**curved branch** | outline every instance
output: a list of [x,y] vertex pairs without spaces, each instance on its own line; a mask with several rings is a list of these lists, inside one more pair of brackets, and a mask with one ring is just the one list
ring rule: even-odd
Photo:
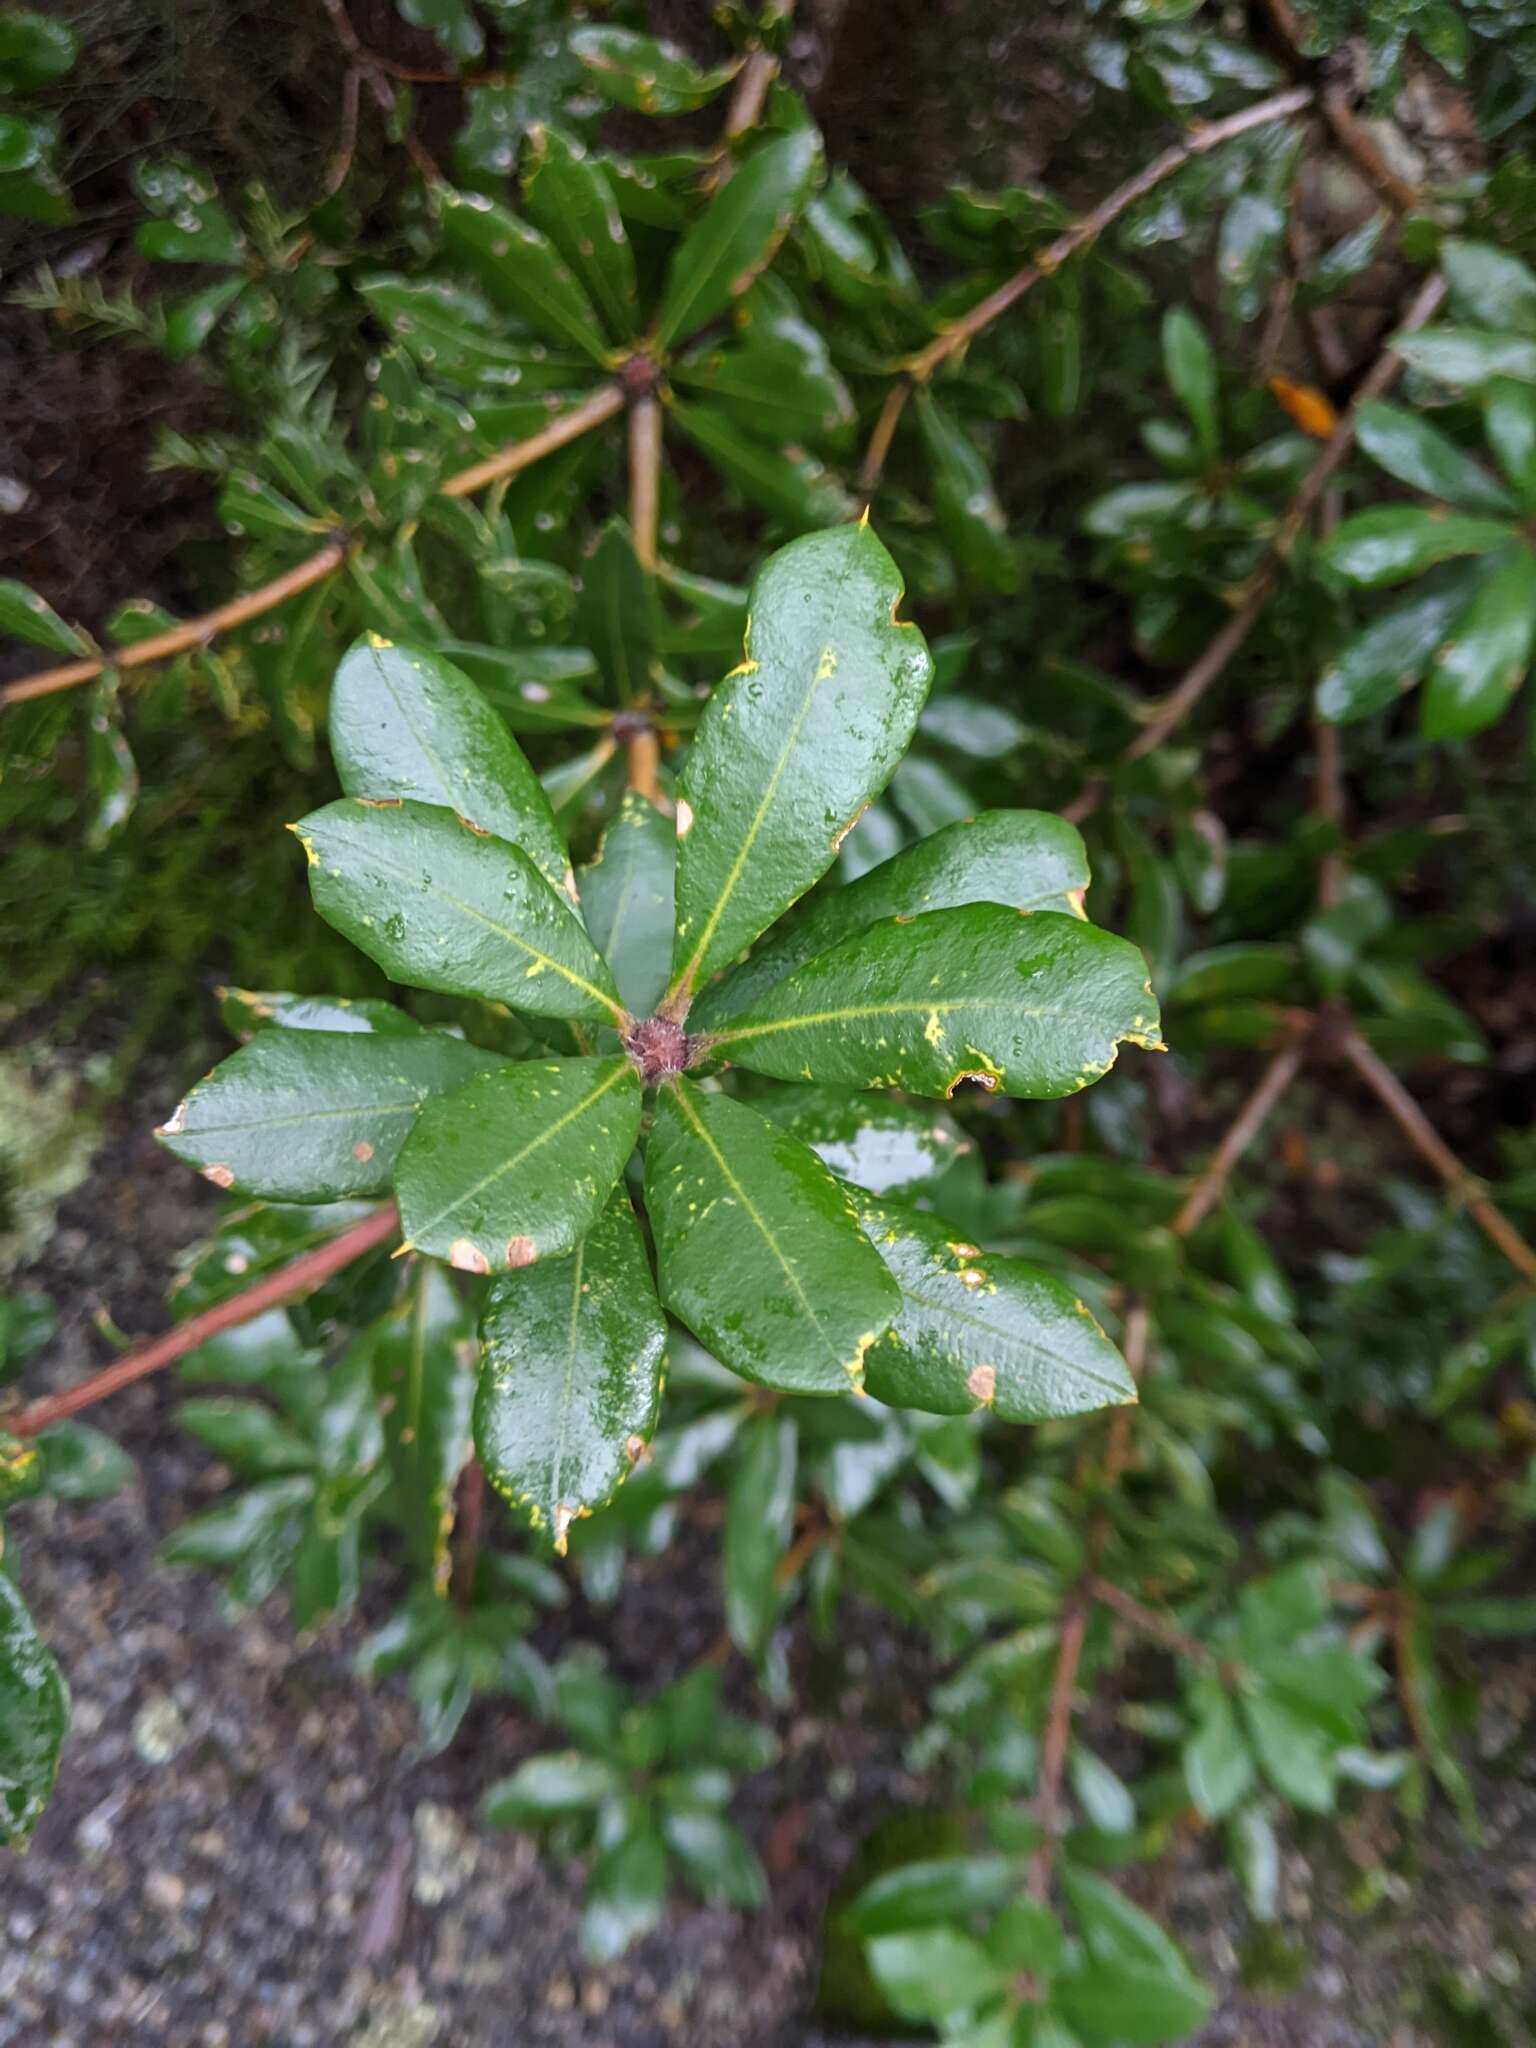
[[171,1363],[223,1331],[240,1326],[265,1311],[308,1293],[369,1251],[390,1240],[400,1228],[397,1207],[391,1201],[327,1243],[312,1250],[230,1298],[181,1323],[71,1389],[36,1402],[2,1424],[15,1437],[30,1437]]

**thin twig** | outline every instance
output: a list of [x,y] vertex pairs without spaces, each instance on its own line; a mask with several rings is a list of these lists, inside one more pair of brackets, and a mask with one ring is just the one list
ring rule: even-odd
[[462,1609],[472,1605],[476,1585],[486,1498],[486,1472],[478,1457],[471,1453],[460,1472],[455,1492],[454,1553],[450,1588],[455,1604]]
[[1215,1150],[1169,1226],[1174,1235],[1182,1238],[1191,1235],[1222,1196],[1229,1174],[1264,1125],[1298,1073],[1303,1057],[1301,1045],[1294,1041],[1277,1053]]
[[747,57],[736,79],[723,130],[726,142],[734,140],[757,125],[766,103],[768,93],[779,71],[779,58],[764,48],[756,47]]
[[1041,1757],[1035,1813],[1045,1836],[1031,1858],[1028,1887],[1032,1898],[1043,1905],[1049,1896],[1056,1844],[1062,1809],[1062,1784],[1070,1737],[1075,1691],[1087,1623],[1087,1605],[1079,1598],[1071,1601],[1064,1615],[1049,1700]]
[[1204,1670],[1226,1677],[1229,1667],[1208,1646],[1190,1635],[1170,1619],[1147,1607],[1134,1596],[1101,1575],[1093,1574],[1085,1581],[1085,1589],[1093,1598],[1111,1609],[1131,1628]]
[[628,420],[630,519],[635,554],[642,568],[654,575],[657,561],[662,440],[660,403],[653,392],[646,392],[630,400]]
[[877,418],[859,474],[859,486],[866,493],[872,493],[878,486],[897,427],[914,388],[911,378],[903,372],[889,387]]
[[3,1424],[13,1436],[30,1437],[173,1362],[224,1331],[242,1325],[263,1312],[309,1292],[371,1250],[388,1241],[400,1228],[396,1205],[391,1201],[325,1244],[306,1253],[227,1300],[192,1317],[69,1390],[34,1403]]
[[[0,709],[80,685],[109,670],[130,670],[204,646],[220,634],[272,610],[345,565],[353,543],[334,538],[294,568],[219,607],[166,631],[106,655],[82,659],[31,675],[0,688]],[[556,417],[543,430],[452,476],[439,486],[439,495],[458,498],[518,472],[608,420],[624,408],[624,396],[617,385],[605,384],[583,403]]]
[[660,757],[659,737],[654,727],[646,720],[627,732],[624,740],[627,786],[654,805],[659,803],[661,793],[658,776]]
[[[1164,744],[1225,670],[1247,638],[1273,590],[1288,557],[1334,475],[1352,448],[1362,406],[1383,395],[1401,373],[1402,361],[1395,351],[1395,339],[1426,325],[1445,300],[1446,281],[1436,273],[1421,288],[1298,489],[1236,611],[1123,752],[1122,762],[1137,760]],[[1101,802],[1108,784],[1102,778],[1092,783],[1061,813],[1070,822],[1081,823]]]
[[1536,1252],[1482,1190],[1482,1185],[1438,1134],[1421,1109],[1385,1063],[1358,1032],[1350,1029],[1341,1038],[1342,1051],[1417,1152],[1436,1172],[1496,1246],[1529,1284],[1536,1284]]

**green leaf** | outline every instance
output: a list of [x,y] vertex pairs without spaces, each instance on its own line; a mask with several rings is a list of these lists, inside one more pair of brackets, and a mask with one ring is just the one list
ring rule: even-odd
[[823,159],[819,134],[808,126],[765,144],[739,165],[674,251],[667,272],[654,330],[658,348],[667,349],[713,320],[747,289],[771,260],[820,177]]
[[1060,1875],[1088,1955],[1081,1970],[1057,1982],[1053,1996],[1088,2048],[1111,2043],[1157,2043],[1176,2038],[1201,2024],[1210,2011],[1210,1995],[1191,1971],[1180,1950],[1161,1928],[1114,1887],[1086,1870],[1067,1868]]
[[461,65],[472,62],[484,53],[484,35],[469,0],[398,0],[398,11],[405,21],[432,34],[443,49]]
[[[994,761],[1020,745],[1026,736],[1026,728],[1013,714],[1002,707],[954,690],[930,700],[920,719],[920,731],[926,736],[976,759]],[[974,814],[968,811],[964,822],[970,822]]]
[[270,1409],[256,1402],[219,1397],[185,1400],[176,1410],[177,1425],[209,1447],[222,1462],[244,1477],[263,1479],[309,1472],[315,1464],[314,1446]]
[[1421,592],[1393,607],[1349,640],[1318,681],[1314,701],[1320,718],[1339,725],[1361,719],[1387,707],[1418,680],[1433,653],[1441,645],[1452,618],[1468,597],[1467,585],[1461,577],[1439,590]]
[[664,1909],[669,1887],[669,1871],[665,1847],[646,1827],[602,1851],[592,1871],[581,1926],[581,1943],[585,1953],[597,1964],[613,1962],[636,1939],[657,1925]]
[[1074,1794],[1090,1825],[1109,1834],[1130,1834],[1136,1827],[1136,1806],[1130,1791],[1108,1765],[1080,1744],[1073,1743],[1068,1758],[1068,1773]]
[[543,337],[558,344],[574,347],[600,364],[606,364],[610,347],[583,287],[546,235],[516,214],[480,193],[459,193],[446,189],[441,192],[443,229],[446,242],[484,286],[494,303],[520,316]]
[[674,919],[674,883],[677,845],[674,824],[638,792],[626,791],[618,814],[605,833],[594,861],[579,873],[579,895],[589,931],[612,970],[621,999],[634,1017],[649,1017],[666,986]]
[[1241,1885],[1250,1912],[1261,1924],[1275,1921],[1279,1913],[1281,1870],[1280,1848],[1271,1819],[1262,1805],[1252,1802],[1232,1816],[1227,1829],[1228,1854]]
[[684,767],[680,806],[674,989],[683,999],[759,934],[826,871],[860,810],[883,787],[912,736],[930,681],[932,662],[917,628],[894,621],[903,586],[894,564],[873,532],[863,524],[799,539],[772,556],[754,583],[744,661],[714,691]]
[[862,1235],[850,1198],[810,1150],[748,1107],[680,1080],[662,1092],[646,1154],[646,1197],[655,1236],[663,1301],[719,1359],[743,1376],[786,1391],[841,1393],[861,1384],[864,1355],[891,1322],[900,1296]]
[[80,41],[72,26],[30,8],[8,7],[0,17],[0,78],[10,90],[25,92],[45,86],[67,73],[77,61]]
[[1336,1800],[1337,1752],[1341,1746],[1319,1722],[1267,1691],[1257,1691],[1243,1696],[1243,1715],[1257,1760],[1266,1777],[1284,1797],[1308,1811],[1323,1813],[1331,1811]]
[[275,1550],[279,1568],[271,1574],[271,1584],[275,1584],[298,1539],[300,1513],[314,1498],[315,1480],[305,1473],[273,1479],[241,1490],[234,1498],[174,1529],[159,1547],[162,1562],[218,1568],[236,1565],[250,1554],[264,1549]]
[[947,1923],[967,1923],[975,1913],[991,1913],[1004,1906],[1019,1887],[1019,1867],[1015,1859],[994,1855],[965,1855],[918,1861],[886,1871],[863,1888],[841,1914],[839,1924],[848,1933],[862,1939],[889,1933],[904,1932]]
[[851,517],[857,506],[823,463],[794,443],[775,448],[745,432],[728,411],[714,405],[675,402],[668,418],[697,446],[715,468],[750,503],[796,531],[835,525]]
[[1499,378],[1490,384],[1485,395],[1485,427],[1489,446],[1527,513],[1536,510],[1536,388]]
[[661,621],[654,580],[639,564],[628,525],[616,518],[605,525],[594,548],[583,558],[575,627],[583,643],[592,651],[602,672],[624,705],[654,695],[659,668],[658,649]]
[[619,1186],[584,1240],[569,1256],[501,1277],[489,1293],[481,1327],[483,1360],[474,1418],[478,1454],[494,1486],[565,1552],[570,1524],[611,1498],[656,1430],[667,1335],[638,1228],[625,1190]]
[[0,578],[0,633],[61,654],[90,655],[92,645],[87,638],[64,621],[39,594],[20,582]]
[[1536,554],[1520,545],[1500,560],[1462,612],[1455,618],[1427,678],[1421,702],[1421,729],[1428,740],[1461,739],[1486,728],[1504,712],[1528,669],[1536,633]]
[[966,2013],[1007,1986],[1007,1974],[977,1941],[951,1928],[937,1927],[915,1931],[880,1935],[866,1943],[865,1953],[872,1975],[894,2011],[903,2019],[940,2024]]
[[890,1330],[871,1347],[864,1360],[868,1392],[893,1406],[958,1416],[986,1406],[1007,1422],[1030,1422],[1087,1412],[1135,1400],[1135,1387],[1123,1359],[1082,1302],[1057,1278],[1015,1258],[982,1252],[941,1220],[904,1205],[861,1198],[855,1191],[862,1226],[900,1289],[900,1310]]
[[1319,551],[1326,566],[1345,581],[1360,587],[1373,588],[1398,583],[1436,564],[1458,556],[1488,552],[1510,541],[1512,530],[1508,522],[1402,506],[1375,507],[1345,520]]
[[745,432],[777,444],[806,441],[842,445],[855,419],[852,398],[833,363],[824,337],[793,309],[756,304],[762,286],[747,299],[742,333],[726,345],[700,350],[672,367],[669,379],[676,388],[698,393],[731,415]]
[[192,1089],[157,1135],[172,1154],[218,1185],[278,1201],[332,1201],[387,1191],[397,1156],[422,1104],[431,1096],[460,1088],[470,1077],[504,1065],[500,1059],[443,1033],[427,1032],[406,1036],[272,1029],[261,1032]]
[[924,390],[918,394],[916,416],[931,468],[934,511],[942,534],[962,569],[979,582],[1002,593],[1016,592],[1021,580],[1020,560],[1008,539],[1006,518],[998,498],[990,469],[968,432]]
[[42,1493],[47,1497],[70,1501],[98,1501],[112,1496],[133,1479],[134,1462],[123,1448],[98,1428],[66,1420],[48,1429],[36,1440],[42,1463]]
[[951,1118],[929,1106],[919,1107],[812,1086],[777,1088],[762,1100],[763,1113],[811,1148],[836,1175],[876,1195],[926,1189],[972,1146]]
[[703,70],[673,43],[616,26],[580,26],[569,33],[569,47],[591,73],[593,82],[612,103],[649,115],[669,115],[692,111],[714,97],[736,74],[738,62]]
[[1193,424],[1202,455],[1213,459],[1219,447],[1218,406],[1218,377],[1215,356],[1204,328],[1188,309],[1176,306],[1165,314],[1162,326],[1163,363],[1168,382]]
[[623,1784],[612,1764],[570,1750],[540,1754],[527,1759],[509,1776],[490,1787],[481,1801],[481,1818],[490,1826],[530,1825],[595,1808],[615,1796]]
[[820,895],[781,929],[775,930],[747,960],[701,994],[691,1021],[705,1027],[742,1009],[798,967],[882,919],[979,902],[1006,904],[1018,910],[1052,910],[1079,916],[1090,875],[1084,844],[1076,828],[1051,813],[994,809],[947,826],[869,870],[852,883]]
[[1022,913],[1001,905],[983,903],[882,920],[793,971],[711,1037],[711,1050],[758,1072],[855,1088],[900,1087],[928,1097],[950,1096],[964,1080],[1011,1095],[1052,1099],[1073,1093],[1110,1071],[1122,1042],[1158,1049],[1158,1013],[1141,952],[1128,942],[1059,912]]
[[154,260],[234,266],[244,262],[246,241],[219,201],[210,175],[188,164],[169,160],[137,165],[133,175],[138,194],[151,211],[161,217],[141,224],[133,238],[138,251]]
[[1536,335],[1536,274],[1516,257],[1489,244],[1452,238],[1443,242],[1439,258],[1451,288],[1453,302],[1458,312],[1486,327]]
[[664,1842],[682,1866],[692,1888],[708,1902],[720,1901],[748,1911],[765,1905],[768,1894],[767,1879],[754,1849],[734,1824],[719,1813],[672,1808],[661,1817]]
[[610,975],[566,897],[553,889],[524,851],[466,824],[448,810],[408,800],[341,799],[310,815],[293,828],[306,850],[312,896],[319,913],[397,981],[446,994],[479,996],[542,1016],[622,1022],[623,1013]]
[[1357,420],[1357,440],[1362,450],[1392,477],[1469,511],[1498,514],[1515,510],[1508,493],[1451,440],[1414,411],[1377,399],[1361,406]]
[[267,1028],[392,1036],[417,1036],[424,1028],[412,1017],[384,999],[300,995],[288,992],[250,990],[226,987],[217,990],[221,1021],[232,1034],[246,1039]]
[[539,125],[529,131],[530,155],[522,176],[522,193],[530,217],[567,263],[616,341],[629,340],[637,330],[639,314],[634,257],[608,180],[575,140],[557,128]]
[[504,723],[465,674],[426,649],[396,646],[373,633],[354,643],[337,670],[330,701],[328,736],[343,792],[355,798],[408,798],[451,810],[468,823],[522,849],[555,889],[571,889],[569,856],[543,787]]
[[433,1102],[417,1119],[399,1157],[394,1179],[406,1242],[465,1270],[484,1274],[529,1266],[539,1259],[569,1253],[594,1224],[638,1139],[642,1089],[635,1067],[622,1055],[506,1065]]
[[756,1661],[765,1653],[782,1601],[775,1574],[793,1532],[798,1433],[789,1417],[761,1416],[744,1427],[737,1468],[728,1499],[721,1557],[725,1615],[730,1638],[744,1654]]
[[455,1485],[469,1453],[475,1380],[472,1324],[448,1277],[435,1263],[417,1260],[407,1300],[376,1327],[370,1347],[373,1384],[381,1409],[398,1508],[413,1557],[429,1571],[434,1591],[443,1596],[448,1590]]
[[1497,333],[1472,328],[1434,327],[1393,338],[1392,348],[1406,363],[1447,384],[1476,389],[1500,377],[1536,382],[1536,341],[1515,333]]
[[1251,1787],[1254,1774],[1252,1758],[1239,1728],[1230,1698],[1219,1682],[1202,1680],[1197,1691],[1198,1710],[1195,1727],[1183,1746],[1182,1758],[1185,1777],[1195,1808],[1209,1821],[1230,1813]]
[[13,1848],[26,1843],[52,1791],[69,1716],[69,1692],[57,1662],[38,1634],[18,1589],[6,1571],[0,1570],[0,1843]]

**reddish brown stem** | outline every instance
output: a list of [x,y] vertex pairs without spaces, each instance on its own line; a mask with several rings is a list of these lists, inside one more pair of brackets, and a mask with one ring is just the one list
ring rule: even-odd
[[1276,1054],[1248,1099],[1221,1139],[1202,1173],[1194,1183],[1169,1227],[1176,1236],[1185,1237],[1193,1233],[1220,1198],[1230,1174],[1294,1080],[1302,1062],[1302,1048],[1294,1041]]
[[1042,1747],[1035,1812],[1045,1837],[1032,1856],[1029,1871],[1029,1894],[1042,1904],[1049,1896],[1056,1844],[1061,1822],[1063,1777],[1070,1738],[1075,1692],[1087,1623],[1087,1608],[1077,1597],[1068,1605],[1062,1625]]
[[1093,1599],[1108,1607],[1130,1628],[1202,1669],[1224,1677],[1230,1676],[1229,1667],[1205,1644],[1191,1636],[1170,1619],[1158,1613],[1112,1582],[1095,1573],[1086,1582],[1086,1589]]
[[661,795],[658,774],[660,757],[659,738],[653,726],[645,724],[624,738],[627,786],[653,804],[657,804]]
[[1351,1029],[1342,1038],[1343,1052],[1421,1157],[1425,1159],[1528,1284],[1536,1284],[1536,1252],[1482,1190],[1481,1185],[1439,1135],[1407,1090],[1361,1035]]
[[630,401],[628,420],[630,515],[634,552],[642,568],[653,574],[657,563],[662,442],[660,403],[654,393],[646,392]]
[[462,1608],[472,1604],[477,1574],[486,1498],[486,1473],[478,1458],[471,1454],[461,1471],[456,1491],[453,1566],[450,1590],[455,1603]]
[[602,385],[583,403],[559,415],[536,434],[452,476],[439,487],[439,494],[448,497],[468,496],[485,485],[513,475],[617,415],[625,406],[624,392],[616,383]]
[[395,1204],[390,1202],[324,1245],[315,1248],[227,1300],[192,1317],[69,1390],[38,1401],[9,1420],[5,1426],[13,1436],[30,1437],[173,1362],[224,1331],[242,1325],[268,1309],[279,1306],[309,1292],[398,1233],[399,1221]]

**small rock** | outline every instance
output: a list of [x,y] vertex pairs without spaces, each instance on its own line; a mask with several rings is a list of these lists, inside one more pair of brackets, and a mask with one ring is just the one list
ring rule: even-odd
[[420,1904],[436,1906],[462,1889],[474,1872],[478,1856],[478,1845],[453,1810],[436,1802],[422,1801],[414,1809],[412,1819],[417,1851],[412,1893]]
[[173,1912],[182,1907],[186,1894],[185,1882],[173,1872],[162,1870],[151,1871],[145,1881],[144,1895],[148,1903],[158,1911]]
[[173,1759],[185,1746],[189,1737],[189,1730],[180,1710],[168,1694],[156,1693],[147,1700],[135,1716],[132,1726],[132,1737],[135,1750],[143,1761],[153,1766],[161,1766]]

